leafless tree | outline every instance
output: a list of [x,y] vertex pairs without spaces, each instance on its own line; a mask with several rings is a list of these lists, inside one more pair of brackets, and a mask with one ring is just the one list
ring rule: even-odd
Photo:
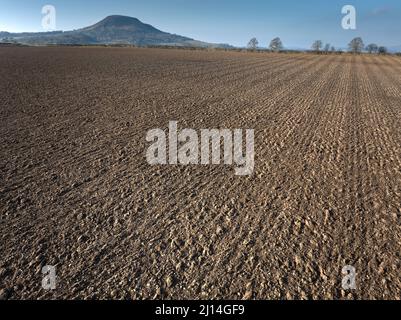
[[350,52],[358,54],[362,52],[365,46],[364,47],[364,43],[362,39],[363,38],[358,37],[356,38],[355,38],[349,43],[348,47]]
[[259,43],[257,39],[255,37],[251,39],[248,44],[248,49],[252,50],[256,50],[258,46]]
[[280,38],[278,37],[276,38],[275,38],[270,42],[269,49],[276,52],[281,51],[283,48],[283,44]]
[[318,53],[320,52],[323,46],[323,42],[320,40],[318,40],[314,42],[312,46],[312,50]]
[[367,50],[370,54],[374,53],[377,53],[379,48],[377,44],[372,43],[372,44],[367,45],[366,48],[366,52]]
[[381,45],[378,49],[378,53],[380,54],[384,54],[384,55],[388,53],[388,49],[386,47],[382,46]]

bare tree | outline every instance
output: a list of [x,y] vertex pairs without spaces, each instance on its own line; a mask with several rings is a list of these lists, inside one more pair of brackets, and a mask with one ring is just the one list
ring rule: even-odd
[[388,53],[388,49],[386,47],[382,46],[381,45],[378,49],[378,53],[380,54],[384,54],[384,55]]
[[328,54],[330,50],[330,45],[328,42],[325,46],[324,50],[325,54]]
[[270,42],[269,49],[276,52],[283,50],[283,44],[280,38],[278,37],[276,38],[275,38]]
[[252,50],[256,50],[258,46],[259,43],[257,39],[255,37],[251,39],[248,44],[248,49]]
[[331,52],[334,53],[336,52],[336,49],[333,45],[331,48]]
[[323,42],[320,40],[318,40],[314,42],[312,46],[312,50],[318,53],[319,53],[323,46]]
[[355,38],[349,43],[348,47],[350,52],[358,54],[362,52],[365,46],[364,47],[364,43],[362,39],[363,38],[358,37],[356,38]]
[[373,44],[370,44],[366,46],[366,50],[371,54],[373,53],[377,53],[379,48],[377,44],[371,43]]

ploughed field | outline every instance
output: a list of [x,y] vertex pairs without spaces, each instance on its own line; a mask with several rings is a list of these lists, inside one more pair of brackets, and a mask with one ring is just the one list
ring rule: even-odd
[[[15,48],[0,48],[0,294],[2,298],[110,298],[133,299],[171,298],[282,299],[331,298],[401,298],[401,59],[396,57],[292,54],[266,54],[150,49],[99,48]],[[154,128],[166,129],[171,120],[178,121],[178,128],[239,128],[255,130],[255,166],[252,176],[235,176],[233,166],[217,165],[149,165],[146,159],[147,131]],[[46,265],[56,265],[56,289],[48,292],[42,288],[42,267]],[[342,270],[347,264],[356,268],[356,290],[342,289]]]

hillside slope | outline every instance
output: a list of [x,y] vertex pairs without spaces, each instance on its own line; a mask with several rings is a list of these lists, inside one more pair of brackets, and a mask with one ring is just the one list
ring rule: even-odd
[[85,45],[104,44],[126,44],[142,46],[153,45],[167,45],[184,46],[207,47],[226,47],[229,45],[219,44],[213,44],[195,40],[191,38],[164,32],[148,24],[143,23],[139,19],[131,17],[117,15],[113,15],[107,17],[94,25],[76,30],[63,32],[63,31],[36,33],[16,33],[0,32],[0,40],[10,40],[22,43],[35,45],[52,44],[81,44]]

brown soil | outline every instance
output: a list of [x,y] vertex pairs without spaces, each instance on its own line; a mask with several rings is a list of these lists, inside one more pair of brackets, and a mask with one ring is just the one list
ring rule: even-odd
[[[104,298],[153,299],[224,298],[228,299],[401,298],[401,59],[394,57],[335,55],[331,56],[236,53],[151,49],[103,48],[0,48],[0,179],[0,289],[2,298]],[[153,128],[166,128],[169,120],[177,120],[180,128],[255,128],[255,171],[251,177],[235,176],[231,166],[149,166],[146,161],[146,131]],[[48,292],[41,288],[43,265],[57,265],[57,290]],[[357,290],[343,291],[341,283],[344,265],[353,265],[357,271]]]

